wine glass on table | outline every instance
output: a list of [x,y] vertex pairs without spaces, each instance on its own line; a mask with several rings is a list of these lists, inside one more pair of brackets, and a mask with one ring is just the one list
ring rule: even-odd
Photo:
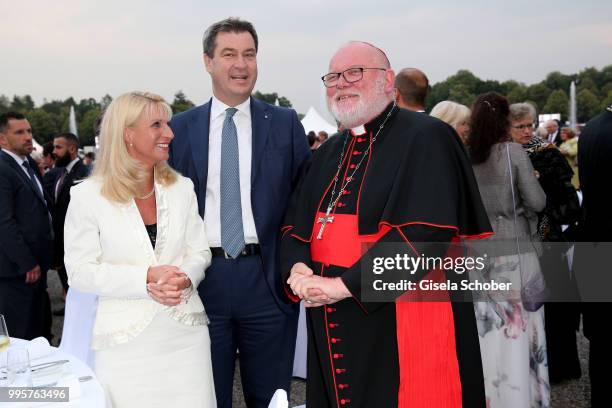
[[[6,366],[6,358],[3,352],[8,349],[10,343],[10,339],[6,325],[6,323],[3,315],[0,313],[0,367]],[[0,387],[6,386],[7,381],[6,374],[7,376],[6,370],[0,368]]]
[[10,343],[10,339],[4,317],[1,313],[0,315],[0,354],[4,351],[9,347]]

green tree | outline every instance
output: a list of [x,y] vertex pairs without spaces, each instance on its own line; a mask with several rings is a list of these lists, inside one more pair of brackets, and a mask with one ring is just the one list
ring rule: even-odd
[[542,109],[545,105],[549,96],[551,91],[548,89],[544,83],[540,82],[541,83],[530,85],[527,89],[527,99],[534,102],[534,106],[535,106],[537,110]]
[[482,82],[479,78],[476,77],[473,73],[468,70],[459,70],[456,74],[452,76],[447,79],[451,84],[451,88],[457,86],[455,85],[461,84],[465,86],[467,91],[471,93],[475,93],[479,88]]
[[8,112],[10,108],[10,102],[8,98],[4,95],[0,95],[0,114],[3,113]]
[[601,107],[601,111],[605,110],[607,107],[612,106],[612,92],[611,90],[608,94],[608,95],[602,102]]
[[107,108],[110,103],[112,102],[113,98],[108,94],[106,94],[106,95],[102,97],[100,101],[100,105],[103,110]]
[[608,82],[600,89],[600,93],[601,97],[605,99],[609,94],[612,90],[612,81],[611,81],[609,82]]
[[24,113],[26,116],[32,128],[34,138],[41,145],[53,139],[54,136],[60,132],[60,129],[57,125],[57,123],[53,115],[40,108],[37,108]]
[[58,100],[48,101],[45,99],[43,104],[40,108],[49,113],[53,115],[61,115],[63,110],[64,110],[65,105],[63,101]]
[[171,106],[173,113],[179,113],[188,110],[196,105],[190,100],[186,96],[181,89],[174,95],[174,99]]
[[271,93],[264,93],[257,91],[251,95],[255,98],[263,101],[273,105],[275,104],[278,98],[279,105],[285,107],[292,107],[291,103],[286,97],[278,96],[277,92]]
[[544,107],[541,113],[560,113],[562,118],[566,118],[568,114],[569,103],[569,99],[565,91],[559,89],[554,91],[550,94]]
[[569,93],[569,88],[573,77],[560,73],[562,72],[555,71],[548,74],[544,82],[547,88],[552,91],[557,90],[562,90]]
[[601,103],[597,97],[594,93],[587,89],[584,89],[578,92],[576,99],[577,105],[577,118],[579,122],[586,122],[596,115],[600,112]]
[[601,81],[603,84],[612,82],[612,65],[608,65],[603,68],[600,72],[600,77]]
[[526,86],[522,84],[517,84],[514,88],[510,89],[506,94],[509,103],[518,103],[523,102],[528,99],[528,90]]
[[577,85],[577,91],[578,93],[583,90],[588,90],[595,94],[597,94],[598,90],[598,87],[595,81],[590,77],[586,77],[582,79],[581,79],[579,83]]
[[449,94],[448,99],[455,102],[468,106],[471,106],[475,99],[475,95],[469,91],[468,87],[464,84],[457,84],[451,88]]
[[94,98],[87,98],[85,99],[81,99],[75,107],[75,113],[78,119],[82,119],[87,112],[93,109],[99,109],[100,105]]
[[94,125],[96,120],[101,113],[101,108],[98,106],[89,110],[83,115],[81,119],[78,123],[78,130],[80,142],[82,146],[93,145],[95,144],[94,138],[95,134],[94,129]]
[[502,94],[504,94],[505,89],[498,81],[494,80],[488,80],[482,81],[478,80],[476,84],[475,88],[472,92],[476,95],[479,95],[488,92],[496,92]]
[[24,112],[35,108],[35,104],[30,95],[20,96],[14,95],[11,105],[11,110],[20,112]]
[[585,69],[578,73],[577,77],[578,81],[578,85],[588,79],[593,82],[596,86],[599,85],[603,85],[602,80],[602,75],[595,67],[590,67]]
[[431,110],[436,104],[442,101],[447,100],[449,95],[450,89],[450,85],[447,79],[441,82],[434,84],[431,88],[426,99],[426,106],[427,110]]

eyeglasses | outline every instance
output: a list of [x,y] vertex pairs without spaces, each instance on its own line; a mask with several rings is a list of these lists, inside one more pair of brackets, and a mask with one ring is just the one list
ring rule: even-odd
[[529,129],[533,129],[533,124],[524,124],[522,125],[513,126],[511,127],[518,130]]
[[359,67],[357,68],[350,68],[345,70],[341,72],[333,73],[329,73],[321,77],[322,80],[325,86],[329,88],[330,87],[337,86],[336,85],[341,75],[347,83],[352,83],[360,81],[363,77],[363,70],[377,70],[388,71],[384,68],[377,68]]

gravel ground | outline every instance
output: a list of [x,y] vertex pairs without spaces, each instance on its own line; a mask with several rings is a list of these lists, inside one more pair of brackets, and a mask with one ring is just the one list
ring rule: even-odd
[[[553,386],[551,393],[552,401],[551,408],[588,408],[590,397],[590,386],[587,373],[588,349],[588,340],[580,333],[578,337],[578,346],[583,375],[580,379],[565,382],[559,385]],[[57,310],[63,307],[62,291],[59,279],[56,272],[50,271],[48,277],[49,291],[53,310]],[[305,381],[300,379],[293,379],[292,384],[290,407],[305,403]],[[242,395],[242,390],[238,363],[236,368],[233,406],[237,408],[246,407]],[[54,316],[53,325],[54,340],[53,343],[57,344],[61,335],[63,324],[63,317]]]

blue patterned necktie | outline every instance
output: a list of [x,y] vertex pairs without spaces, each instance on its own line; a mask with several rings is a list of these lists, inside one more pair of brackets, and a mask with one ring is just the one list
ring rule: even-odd
[[227,108],[222,130],[221,158],[220,189],[221,231],[221,243],[223,248],[227,254],[235,259],[245,247],[242,217],[240,188],[239,155],[237,131],[233,118],[234,114],[237,112],[237,108]]

